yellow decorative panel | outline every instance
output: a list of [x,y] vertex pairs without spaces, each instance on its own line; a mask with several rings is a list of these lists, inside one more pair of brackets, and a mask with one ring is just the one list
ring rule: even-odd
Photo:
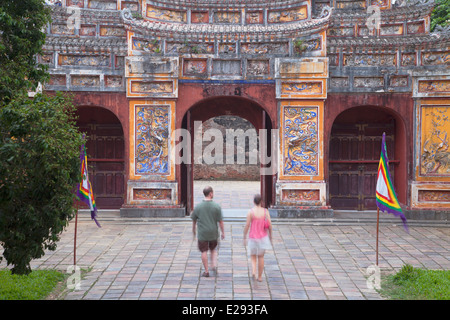
[[323,174],[323,101],[311,101],[294,100],[290,101],[282,101],[280,108],[280,129],[280,140],[279,179],[298,180],[323,180]]
[[419,93],[431,93],[429,94],[438,93],[450,93],[450,80],[419,80],[418,85],[418,89]]
[[292,80],[288,81],[281,81],[279,86],[277,86],[277,97],[280,98],[326,98],[326,79],[304,79],[296,81]]
[[163,100],[130,100],[130,157],[129,161],[130,165],[129,180],[135,180],[152,176],[164,181],[173,181],[175,178],[175,164],[171,154],[174,147],[174,141],[171,140],[171,135],[175,128],[175,123],[174,119],[175,111],[175,102]]
[[127,97],[155,97],[168,98],[177,96],[177,83],[178,83],[176,79],[158,79],[157,81],[153,81],[148,79],[138,78],[128,78],[127,81]]
[[450,151],[449,147],[450,139],[450,105],[421,105],[419,109],[420,124],[419,131],[420,136],[419,139],[420,142],[418,156],[418,171],[420,177],[427,177],[432,179],[450,177]]

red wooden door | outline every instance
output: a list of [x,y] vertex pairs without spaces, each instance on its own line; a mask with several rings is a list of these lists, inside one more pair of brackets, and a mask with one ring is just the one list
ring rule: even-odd
[[[382,136],[384,131],[386,134],[386,142],[388,157],[393,157],[394,153],[394,135],[395,131],[394,122],[386,123],[334,124],[331,133],[329,171],[329,185],[330,205],[335,209],[358,210],[376,210],[375,193],[378,166],[380,157]],[[392,160],[390,164],[391,175],[394,176],[394,168],[393,164],[398,161]]]
[[120,124],[82,124],[79,129],[89,137],[86,146],[88,161],[89,176],[92,186],[96,204],[99,209],[116,209],[121,207],[124,202],[125,191],[124,182],[124,172],[125,168],[124,153],[124,140],[122,128]]

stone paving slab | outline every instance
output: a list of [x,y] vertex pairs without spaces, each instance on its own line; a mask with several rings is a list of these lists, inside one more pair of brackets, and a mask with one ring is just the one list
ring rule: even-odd
[[253,198],[255,194],[260,193],[260,181],[219,181],[197,180],[194,183],[194,206],[203,200],[203,188],[210,185],[214,191],[214,200],[221,205],[222,209],[244,209],[245,214],[253,205]]
[[[94,222],[79,218],[77,237],[77,266],[90,270],[81,281],[80,288],[67,294],[66,300],[135,300],[139,299],[162,300],[239,300],[244,299],[267,300],[319,300],[324,299],[341,300],[379,300],[381,296],[367,285],[367,268],[375,263],[375,237],[376,229],[374,225],[332,225],[320,226],[314,225],[274,224],[273,250],[266,253],[263,282],[254,282],[250,276],[250,260],[242,243],[244,222],[229,222],[225,224],[226,238],[220,244],[218,263],[219,274],[206,279],[200,276],[202,271],[200,254],[192,237],[190,221],[181,219],[177,222],[150,220],[136,223],[126,219],[118,219],[102,222],[102,228],[98,228]],[[401,226],[384,225],[380,228],[379,263],[382,270],[389,272],[400,268],[405,264],[431,269],[450,269],[450,228],[412,226],[408,235]],[[74,225],[72,221],[63,235],[56,251],[47,253],[43,258],[33,261],[32,269],[58,269],[64,271],[73,264],[73,245]],[[7,267],[3,261],[0,268]]]

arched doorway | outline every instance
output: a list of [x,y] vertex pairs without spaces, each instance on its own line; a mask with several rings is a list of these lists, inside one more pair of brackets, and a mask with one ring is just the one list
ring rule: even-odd
[[[230,116],[236,116],[248,120],[253,126],[257,134],[263,133],[267,142],[265,145],[259,145],[259,152],[271,157],[270,148],[266,149],[266,145],[271,145],[271,137],[272,121],[262,106],[255,102],[247,98],[228,96],[219,96],[201,100],[189,108],[183,117],[182,124],[182,128],[188,130],[192,138],[191,145],[192,145],[191,164],[186,164],[182,163],[179,170],[180,174],[180,202],[186,206],[188,215],[193,208],[194,203],[193,198],[193,192],[194,172],[193,168],[195,151],[195,140],[194,136],[195,132],[195,125],[216,117],[225,115]],[[267,207],[274,203],[274,183],[273,176],[264,174],[260,176],[260,192],[263,198],[264,204]],[[266,131],[259,131],[264,128]],[[224,153],[224,162],[226,155]]]
[[401,177],[406,177],[405,172],[406,167],[405,162],[406,149],[404,126],[401,118],[387,108],[368,106],[361,106],[348,109],[339,114],[334,121],[331,129],[329,149],[329,203],[334,210],[376,210],[375,193],[378,167],[381,149],[382,133],[386,132],[386,143],[391,173],[400,203],[405,201],[406,183],[400,183]]
[[[212,153],[217,151],[223,155],[218,163],[209,163],[208,159],[202,157],[201,161],[194,161],[193,168],[194,190],[194,207],[203,200],[203,188],[210,185],[216,190],[215,199],[228,216],[243,216],[253,204],[253,197],[256,193],[260,193],[260,164],[258,154],[258,134],[251,122],[243,118],[232,115],[224,115],[212,118],[202,123],[201,132],[195,131],[195,139],[203,140],[202,149],[202,155],[208,157]],[[209,135],[221,136],[221,141],[210,142]],[[222,150],[212,150],[211,146],[217,147]]]
[[77,124],[81,132],[85,133],[87,137],[86,149],[88,160],[89,174],[96,202],[97,208],[102,209],[117,209],[121,207],[124,202],[125,196],[125,175],[124,134],[122,126],[118,118],[109,110],[99,107],[90,107],[78,107],[77,111],[78,115]]

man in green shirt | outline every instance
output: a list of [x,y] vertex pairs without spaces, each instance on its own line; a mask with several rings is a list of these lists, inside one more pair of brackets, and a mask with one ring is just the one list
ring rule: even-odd
[[212,187],[205,187],[203,191],[205,197],[203,201],[196,206],[191,216],[193,223],[192,230],[195,237],[197,228],[198,247],[201,253],[202,262],[205,270],[201,276],[209,277],[209,273],[207,251],[211,250],[211,269],[216,271],[217,265],[217,248],[219,236],[218,223],[221,231],[221,239],[225,239],[222,211],[220,206],[212,200],[214,195]]

